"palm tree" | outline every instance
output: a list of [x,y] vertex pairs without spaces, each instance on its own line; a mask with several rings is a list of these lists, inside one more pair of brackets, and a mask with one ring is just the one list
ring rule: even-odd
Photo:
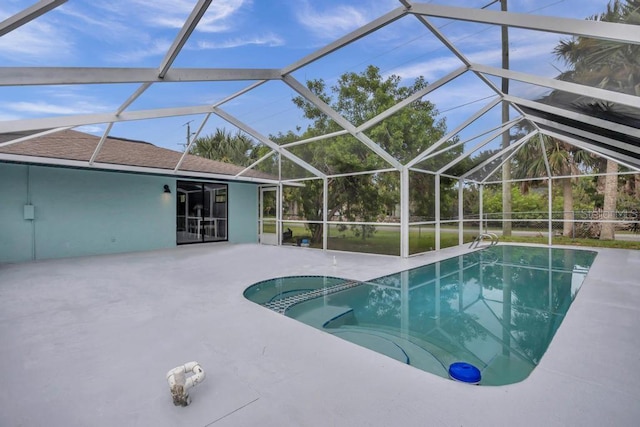
[[[555,50],[555,54],[572,68],[558,77],[561,79],[610,90],[640,96],[640,46],[631,44],[577,37],[570,40],[561,41]],[[640,25],[640,0],[610,1],[604,13],[586,18],[590,20]],[[615,212],[617,197],[617,178],[618,166],[614,161],[607,161],[603,211],[610,213]],[[618,105],[583,96],[578,96],[570,102],[580,109],[606,115],[617,116],[621,113]],[[614,239],[614,223],[604,223],[601,227],[600,239]]]
[[[563,237],[573,237],[573,225],[574,213],[572,176],[578,175],[583,167],[593,165],[594,158],[587,152],[572,146],[558,139],[546,136],[542,136],[546,154],[552,176],[563,176],[559,180],[562,186],[564,219],[563,228]],[[530,178],[546,176],[547,172],[543,154],[540,150],[540,145],[535,142],[531,141],[519,150],[516,160],[516,178]]]
[[224,129],[217,128],[214,134],[196,139],[189,151],[191,154],[210,159],[242,166],[249,166],[254,160],[252,153],[255,144],[251,138],[239,132],[235,134],[228,132]]

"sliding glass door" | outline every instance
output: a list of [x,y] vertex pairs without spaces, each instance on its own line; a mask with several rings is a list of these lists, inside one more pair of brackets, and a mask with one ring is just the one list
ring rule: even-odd
[[177,188],[176,208],[177,232],[177,244],[209,242],[228,240],[227,232],[228,228],[228,205],[227,200],[228,188],[226,184],[185,181],[177,181]]

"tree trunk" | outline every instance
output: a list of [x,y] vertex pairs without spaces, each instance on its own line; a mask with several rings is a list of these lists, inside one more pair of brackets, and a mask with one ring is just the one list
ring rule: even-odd
[[[618,170],[618,164],[610,160],[607,160],[607,173],[605,181],[603,212],[603,220],[614,220],[616,216],[617,195],[618,191],[617,184],[618,178],[617,174]],[[602,240],[611,240],[615,239],[615,223],[611,222],[602,222],[600,238]]]
[[[504,236],[512,236],[512,224],[511,220],[512,216],[512,204],[511,183],[503,181],[502,202],[502,212],[503,218],[502,231]],[[503,167],[503,180],[508,180],[511,178],[510,173],[510,164],[508,167],[504,167],[509,164],[507,162]]]
[[573,203],[572,182],[571,178],[562,178],[563,198],[563,212],[564,210],[563,219],[564,219],[563,226],[563,237],[573,237],[574,218]]
[[311,241],[314,243],[322,243],[323,241],[323,225],[321,224],[314,224],[310,226],[312,233]]
[[[598,194],[604,194],[605,190],[606,176],[601,175],[597,177],[596,182],[596,190]],[[606,159],[600,159],[600,163],[598,163],[597,170],[602,171],[603,168],[605,168],[605,164],[603,163]]]

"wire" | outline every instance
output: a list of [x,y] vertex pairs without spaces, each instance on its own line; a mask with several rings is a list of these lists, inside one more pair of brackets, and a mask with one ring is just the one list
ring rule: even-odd
[[497,97],[495,96],[499,96],[495,94],[484,97],[456,106],[450,108],[445,110],[439,111],[440,114],[448,112],[469,105],[482,101],[487,99]]

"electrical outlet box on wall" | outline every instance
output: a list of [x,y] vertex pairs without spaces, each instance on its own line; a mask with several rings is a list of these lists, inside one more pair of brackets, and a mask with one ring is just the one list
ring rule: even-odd
[[35,218],[35,207],[36,206],[32,205],[27,204],[29,205],[24,205],[24,219],[27,220],[34,220]]

